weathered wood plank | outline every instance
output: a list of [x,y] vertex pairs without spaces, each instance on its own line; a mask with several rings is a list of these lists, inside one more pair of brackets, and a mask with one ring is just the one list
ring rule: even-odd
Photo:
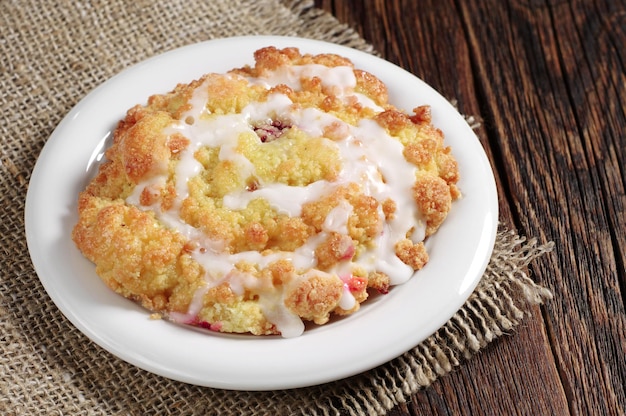
[[[558,299],[544,308],[545,324],[538,308],[515,337],[505,338],[429,389],[416,395],[413,402],[393,414],[470,414],[474,413],[567,414],[569,405],[574,414],[617,413],[623,408],[623,360],[615,365],[623,351],[623,303],[617,271],[624,259],[615,253],[624,248],[620,231],[607,232],[609,224],[619,224],[624,205],[619,196],[624,174],[619,161],[625,150],[617,149],[624,136],[615,136],[623,127],[623,111],[617,103],[624,100],[621,78],[613,67],[605,72],[614,87],[613,97],[610,101],[613,132],[600,140],[592,133],[582,134],[576,121],[585,109],[576,107],[569,99],[570,85],[563,75],[563,41],[575,47],[580,45],[562,38],[562,31],[579,30],[555,14],[558,8],[572,8],[567,1],[552,5],[539,1],[530,2],[512,1],[462,2],[444,1],[347,3],[320,0],[318,4],[355,28],[386,58],[413,72],[448,97],[458,97],[463,112],[482,115],[485,121],[479,135],[496,170],[504,222],[544,241],[556,240],[558,253],[533,266],[534,276],[554,289]],[[588,146],[612,146],[607,175],[595,166],[595,176],[579,168],[586,154],[576,150],[581,137],[587,137]],[[594,198],[593,185],[616,186],[618,197],[610,202],[584,200]],[[590,124],[596,134],[602,124],[596,114]],[[623,58],[612,48],[614,65],[623,64]],[[610,44],[619,45],[622,36],[613,32]],[[602,217],[599,227],[589,215],[589,210]],[[601,316],[612,316],[611,322],[601,327]],[[609,285],[615,290],[612,294],[602,288]],[[595,383],[603,384],[600,389],[590,390]],[[607,21],[602,11],[600,21]],[[592,16],[597,11],[585,10]],[[606,300],[613,306],[608,310]]]
[[[484,85],[485,95],[492,101],[490,118],[493,122],[504,159],[517,161],[506,172],[511,194],[514,214],[525,233],[556,241],[558,256],[547,259],[545,264],[551,272],[542,273],[541,277],[555,292],[555,299],[546,306],[546,325],[564,387],[568,393],[571,411],[576,414],[621,414],[626,408],[624,389],[625,373],[625,319],[623,295],[624,261],[624,203],[623,157],[624,113],[619,103],[624,103],[623,32],[611,33],[611,42],[600,42],[606,20],[591,1],[583,2],[562,2],[544,7],[532,7],[521,2],[511,2],[506,12],[499,16],[510,29],[497,38],[484,23],[489,15],[483,7],[462,2],[463,12],[477,58],[478,78],[492,81]],[[497,40],[504,45],[498,49],[488,49]]]
[[[515,331],[514,336],[502,338],[455,371],[447,375],[428,390],[415,396],[410,408],[412,415],[469,415],[482,414],[505,415],[566,415],[568,411],[565,393],[559,379],[551,376],[552,368],[546,368],[544,360],[538,359],[550,345],[538,341],[536,333],[543,330],[539,307],[534,309],[532,313]],[[519,371],[518,367],[528,367],[523,373]]]

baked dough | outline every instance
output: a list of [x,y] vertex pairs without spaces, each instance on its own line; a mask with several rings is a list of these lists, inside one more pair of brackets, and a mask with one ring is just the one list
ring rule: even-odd
[[307,55],[294,48],[267,47],[254,52],[255,64],[220,74],[208,74],[190,83],[178,85],[172,92],[151,96],[146,104],[131,108],[115,130],[113,142],[98,173],[78,198],[79,218],[72,235],[79,250],[96,265],[96,272],[112,290],[143,305],[156,316],[227,333],[301,335],[307,321],[325,325],[333,314],[344,315],[356,312],[371,290],[387,292],[391,286],[405,282],[429,260],[422,240],[434,233],[447,216],[453,200],[459,197],[457,164],[439,129],[432,125],[429,106],[416,107],[410,115],[389,104],[386,87],[376,76],[354,67],[349,59],[331,54]]

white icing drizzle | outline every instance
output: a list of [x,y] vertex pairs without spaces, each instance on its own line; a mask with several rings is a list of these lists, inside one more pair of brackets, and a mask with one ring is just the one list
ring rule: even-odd
[[195,292],[187,312],[185,313],[171,312],[167,315],[173,321],[179,323],[183,323],[187,324],[191,323],[195,320],[203,305],[203,298],[209,288],[204,285]]
[[356,85],[356,78],[352,68],[348,66],[327,67],[319,64],[309,64],[303,65],[283,66],[274,71],[267,72],[256,78],[248,78],[252,84],[261,85],[268,89],[280,84],[286,85],[292,89],[297,91],[302,90],[301,79],[306,78],[310,79],[316,77],[320,79],[323,87],[333,88],[337,88],[341,91],[347,91],[353,89]]
[[326,217],[325,221],[322,226],[322,230],[328,232],[335,232],[346,235],[348,234],[347,224],[350,217],[353,211],[353,207],[346,200],[342,200],[336,207],[332,209]]
[[247,122],[251,121],[268,120],[274,118],[289,118],[291,114],[290,110],[293,103],[286,95],[277,93],[269,95],[266,101],[262,102],[255,102],[248,105],[242,110],[241,115]]
[[384,111],[384,108],[379,106],[370,98],[363,94],[359,93],[355,93],[354,95],[357,99],[357,102],[363,106],[365,108],[370,108],[377,112],[381,112]]
[[[219,148],[219,160],[235,162],[243,180],[255,174],[254,164],[236,150],[240,135],[254,132],[249,123],[280,118],[312,137],[322,137],[326,128],[339,126],[346,135],[343,139],[328,140],[328,145],[338,147],[343,169],[334,183],[322,180],[303,186],[290,186],[283,184],[262,184],[255,191],[237,190],[223,197],[223,206],[233,210],[243,210],[253,199],[264,198],[275,211],[293,217],[300,216],[303,204],[317,200],[342,185],[358,183],[365,194],[375,197],[381,204],[387,199],[395,200],[397,208],[392,220],[386,221],[380,206],[378,212],[383,227],[375,245],[358,258],[340,261],[330,272],[344,281],[343,293],[338,306],[345,310],[351,310],[356,302],[346,282],[355,267],[386,273],[393,285],[403,283],[413,275],[413,270],[395,255],[395,243],[405,237],[418,222],[410,237],[415,242],[423,241],[425,228],[412,195],[416,168],[405,160],[402,145],[373,120],[363,119],[355,127],[316,108],[296,108],[287,96],[275,92],[264,102],[251,102],[239,114],[211,115],[205,108],[210,80],[195,90],[190,102],[191,108],[180,118],[194,123],[178,122],[168,128],[166,134],[181,134],[189,140],[189,145],[180,152],[175,174],[177,198],[171,211],[163,212],[158,204],[143,208],[138,200],[145,187],[156,193],[166,182],[166,172],[147,179],[137,186],[126,202],[144,209],[152,209],[164,224],[199,244],[200,248],[192,253],[193,258],[204,268],[206,285],[197,290],[187,314],[172,314],[172,320],[190,323],[202,304],[202,298],[208,289],[227,281],[234,293],[240,295],[247,289],[258,291],[261,308],[266,317],[286,337],[299,336],[305,328],[301,319],[286,308],[282,292],[261,287],[257,277],[236,269],[234,265],[243,260],[262,269],[279,259],[288,259],[300,272],[314,269],[317,264],[315,249],[332,232],[348,234],[347,225],[354,208],[344,200],[328,214],[320,233],[311,237],[293,252],[276,252],[266,255],[253,251],[228,254],[223,252],[223,242],[209,240],[201,231],[186,224],[179,216],[180,205],[189,194],[187,182],[202,171],[202,166],[195,158],[195,153],[203,147]],[[331,88],[334,94],[344,100],[355,97],[361,105],[382,111],[370,98],[354,92],[356,80],[351,67],[329,67],[312,64],[284,68],[247,81],[268,88],[283,83],[295,90],[301,89],[301,78],[319,77],[324,87]]]
[[140,197],[144,190],[146,189],[150,190],[151,193],[156,194],[158,190],[164,187],[167,179],[165,175],[158,175],[150,178],[134,188],[132,193],[126,198],[126,203],[136,206],[140,206]]
[[281,67],[277,70],[266,73],[257,78],[248,78],[249,82],[254,85],[263,85],[266,89],[282,84],[287,86],[296,91],[302,90],[301,79],[319,78],[323,87],[331,89],[332,93],[345,103],[349,103],[351,99],[356,99],[356,101],[364,107],[373,109],[378,112],[384,110],[371,99],[363,94],[353,91],[357,83],[353,68],[348,66],[327,67],[319,64],[307,64]]
[[219,155],[220,160],[230,160],[236,164],[242,177],[246,178],[255,170],[249,160],[235,150],[239,135],[246,132],[253,132],[244,115],[235,114],[227,115],[207,115],[204,119],[194,115],[195,121],[192,125],[180,122],[169,128],[169,134],[180,133],[189,139],[190,143],[186,149],[180,152],[180,159],[176,167],[176,191],[180,202],[188,196],[187,181],[195,176],[202,170],[202,166],[194,157],[197,150],[204,147],[220,148]]
[[259,297],[259,302],[262,311],[266,318],[278,328],[284,338],[291,338],[299,336],[304,332],[304,324],[300,317],[293,313],[285,306],[282,294],[275,292],[269,292]]
[[291,186],[284,184],[277,183],[264,185],[259,189],[252,191],[241,190],[233,192],[224,196],[223,201],[224,206],[230,209],[237,210],[241,210],[246,208],[250,201],[259,198],[267,200],[271,207],[280,213],[284,213],[292,217],[300,216],[302,207],[307,202],[314,201],[323,195],[327,193],[329,188],[333,185],[326,181],[318,181],[306,186]]
[[356,302],[356,301],[349,288],[348,285],[344,283],[342,295],[342,297],[341,297],[338,305],[341,309],[346,310],[350,310],[355,306]]

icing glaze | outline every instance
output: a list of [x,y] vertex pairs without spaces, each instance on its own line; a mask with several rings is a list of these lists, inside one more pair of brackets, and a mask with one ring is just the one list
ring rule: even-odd
[[[256,121],[278,118],[311,137],[320,138],[332,127],[336,137],[326,139],[323,144],[337,149],[341,163],[341,169],[335,181],[320,180],[305,186],[294,186],[278,183],[259,183],[255,190],[238,189],[223,196],[223,206],[232,210],[242,210],[255,199],[262,198],[277,212],[292,217],[300,216],[304,204],[317,200],[341,186],[356,182],[364,193],[381,201],[392,199],[398,208],[391,219],[386,219],[379,205],[378,214],[383,226],[373,245],[356,257],[348,256],[323,275],[333,278],[351,275],[355,269],[383,272],[389,276],[391,285],[403,283],[415,272],[395,255],[395,243],[409,235],[414,242],[423,241],[425,228],[418,209],[412,197],[416,168],[404,159],[402,145],[373,120],[364,119],[352,125],[318,109],[296,107],[287,96],[279,93],[270,94],[266,101],[249,103],[239,114],[216,115],[207,111],[208,87],[204,85],[197,88],[189,101],[190,109],[165,131],[167,135],[181,134],[189,140],[189,145],[179,153],[175,171],[175,185],[176,197],[170,209],[164,212],[158,203],[142,207],[139,198],[144,189],[154,193],[165,186],[168,172],[161,172],[139,184],[125,201],[142,209],[151,209],[166,226],[179,232],[199,245],[191,255],[204,269],[206,285],[197,290],[186,314],[171,314],[171,319],[180,322],[192,322],[202,305],[202,298],[209,288],[227,282],[235,295],[243,295],[247,289],[259,294],[259,304],[266,318],[277,327],[284,337],[299,336],[305,328],[302,320],[284,305],[285,292],[263,287],[259,279],[234,267],[239,262],[253,264],[260,270],[279,260],[290,260],[298,272],[316,268],[315,250],[331,233],[348,234],[347,225],[354,208],[344,199],[326,217],[321,232],[312,236],[301,246],[291,252],[276,251],[265,255],[255,251],[223,253],[223,242],[212,240],[180,219],[180,207],[189,195],[188,182],[202,171],[203,166],[196,158],[196,152],[203,147],[219,148],[219,160],[234,163],[242,180],[255,175],[255,165],[236,149],[243,135],[255,134],[252,124]],[[325,88],[330,88],[337,97],[343,100],[353,99],[377,112],[384,110],[367,97],[354,92],[356,81],[352,68],[309,65],[284,67],[258,78],[245,78],[248,82],[268,89],[282,83],[299,91],[302,77],[318,77]],[[345,286],[338,306],[345,310],[353,309],[355,302],[348,281],[342,278]]]

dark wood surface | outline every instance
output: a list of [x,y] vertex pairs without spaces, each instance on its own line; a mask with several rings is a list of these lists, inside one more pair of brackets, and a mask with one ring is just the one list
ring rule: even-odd
[[411,401],[394,409],[390,415],[471,415],[475,414],[576,415],[626,415],[626,264],[626,0],[567,1],[563,0],[451,0],[363,1],[315,0],[317,5],[356,30],[386,59],[416,74],[449,99],[456,99],[461,113],[474,115],[483,122],[477,132],[494,168],[498,187],[502,222],[522,235],[555,242],[555,251],[530,265],[532,278],[552,291],[555,298],[541,307],[535,307],[511,336],[505,336],[430,387],[413,396]]

